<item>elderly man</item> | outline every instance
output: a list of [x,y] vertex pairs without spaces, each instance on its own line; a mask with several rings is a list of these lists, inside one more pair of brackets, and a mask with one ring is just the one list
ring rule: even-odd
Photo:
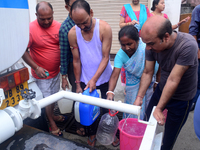
[[[37,20],[30,23],[30,37],[28,46],[27,50],[23,56],[24,61],[31,67],[31,72],[35,80],[43,95],[43,97],[47,97],[59,91],[60,87],[60,77],[59,70],[60,62],[59,35],[59,29],[61,24],[53,19],[53,9],[51,4],[46,2],[39,2],[36,7],[36,12]],[[46,114],[49,121],[51,133],[58,136],[61,135],[61,132],[54,121],[64,121],[64,116],[55,116],[53,113],[54,103],[45,108]],[[30,54],[28,51],[29,48]]]
[[166,107],[168,111],[163,140],[162,150],[171,150],[180,131],[187,119],[190,106],[191,108],[192,101],[196,93],[197,81],[197,74],[198,60],[197,56],[198,48],[197,44],[195,40],[190,34],[172,31],[171,24],[169,20],[164,18],[161,16],[153,16],[145,22],[141,31],[141,36],[144,43],[146,43],[146,62],[144,71],[141,80],[140,86],[137,97],[134,104],[141,106],[142,100],[151,81],[154,70],[155,61],[158,61],[161,69],[161,75],[160,82],[157,87],[151,99],[146,112],[148,119],[152,110],[153,106],[157,106],[153,114],[156,119],[160,125],[164,125],[165,118],[162,112]]
[[[76,25],[69,32],[68,36],[71,49],[73,56],[73,60],[74,72],[76,80],[76,93],[82,92],[88,88],[90,88],[90,93],[95,89],[100,89],[102,98],[106,99],[106,93],[108,90],[108,82],[110,78],[112,71],[111,65],[109,60],[110,48],[111,50],[112,34],[111,27],[104,21],[97,19],[93,18],[93,12],[89,5],[86,1],[82,0],[76,0],[71,7],[71,16],[74,21]],[[96,141],[95,138],[97,123],[95,122],[89,130],[90,131],[89,135],[88,145],[94,146]]]

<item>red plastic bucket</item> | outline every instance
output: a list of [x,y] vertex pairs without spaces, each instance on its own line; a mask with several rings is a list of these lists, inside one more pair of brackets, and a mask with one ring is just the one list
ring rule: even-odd
[[124,119],[119,122],[120,138],[120,150],[139,150],[142,139],[144,135],[145,130],[147,125],[138,122],[138,119],[134,118],[128,118],[127,117],[126,122],[124,125],[125,120],[126,119]]

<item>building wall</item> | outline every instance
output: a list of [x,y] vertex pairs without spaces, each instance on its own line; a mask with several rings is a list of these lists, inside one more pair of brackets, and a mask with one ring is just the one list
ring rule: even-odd
[[[127,3],[131,3],[132,0],[87,0],[94,12],[94,17],[105,21],[111,26],[113,34],[113,38],[111,52],[112,54],[116,54],[120,47],[118,40],[118,32],[120,29],[119,27],[120,13],[123,5]],[[45,0],[53,5],[54,13],[54,19],[62,23],[66,18],[68,15],[68,11],[64,8],[65,4],[64,0]],[[140,0],[140,3],[145,4],[147,7],[149,4],[148,0]],[[43,1],[41,0],[37,0],[37,2]]]

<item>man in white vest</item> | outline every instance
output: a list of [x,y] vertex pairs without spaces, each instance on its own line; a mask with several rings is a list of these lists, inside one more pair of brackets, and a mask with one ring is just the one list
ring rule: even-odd
[[[68,36],[71,49],[73,56],[73,61],[74,71],[76,82],[75,80],[76,86],[76,92],[81,93],[89,87],[91,92],[95,89],[100,89],[102,98],[106,99],[106,93],[108,90],[108,84],[112,71],[112,69],[109,58],[112,40],[112,34],[111,27],[104,21],[94,18],[93,17],[93,11],[90,6],[86,1],[82,0],[76,0],[71,7],[71,16],[74,21],[76,25],[69,31]],[[97,125],[96,120],[91,126],[89,130],[89,136],[88,143],[90,146],[94,146],[96,141],[95,137]],[[118,138],[117,141],[118,144]]]

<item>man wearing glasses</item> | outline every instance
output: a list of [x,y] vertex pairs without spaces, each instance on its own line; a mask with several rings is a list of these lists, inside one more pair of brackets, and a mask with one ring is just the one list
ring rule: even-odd
[[[142,101],[142,97],[144,96],[149,85],[151,81],[154,70],[155,61],[158,62],[161,69],[161,76],[160,81],[149,103],[146,114],[149,119],[153,106],[157,106],[153,114],[159,124],[162,125],[165,123],[165,128],[164,134],[163,143],[161,150],[171,150],[181,129],[185,123],[187,119],[193,99],[196,93],[197,85],[197,74],[198,60],[197,56],[198,48],[197,44],[194,38],[190,35],[186,33],[176,32],[172,31],[171,24],[169,20],[164,18],[161,16],[153,16],[147,20],[143,26],[141,32],[141,37],[144,43],[146,43],[146,62],[144,71],[141,80],[140,86],[137,97],[134,104],[137,105],[141,105]],[[165,122],[165,118],[162,112],[166,108],[168,111],[166,123]]]

